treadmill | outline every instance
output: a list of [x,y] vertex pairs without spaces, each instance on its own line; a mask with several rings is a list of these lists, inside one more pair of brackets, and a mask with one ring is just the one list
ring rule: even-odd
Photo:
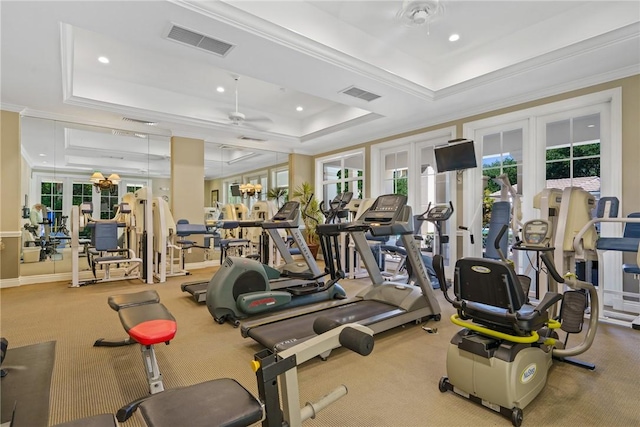
[[[316,318],[323,317],[339,322],[354,322],[370,327],[376,334],[410,322],[418,323],[426,319],[440,320],[441,316],[439,304],[434,291],[429,281],[419,250],[413,237],[413,218],[411,208],[406,205],[407,196],[394,194],[379,196],[369,209],[356,222],[348,223],[330,224],[337,229],[350,234],[369,274],[372,283],[353,298],[345,300],[328,302],[309,307],[304,307],[241,323],[241,332],[243,337],[250,337],[265,347],[275,351],[281,351],[314,337],[313,324]],[[407,255],[416,267],[416,277],[418,286],[384,280],[365,236],[366,230],[375,236],[400,235],[407,250]]]

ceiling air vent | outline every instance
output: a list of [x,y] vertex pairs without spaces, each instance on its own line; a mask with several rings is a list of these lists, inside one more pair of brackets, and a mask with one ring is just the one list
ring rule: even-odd
[[147,138],[148,136],[147,134],[129,131],[122,130],[112,129],[112,134],[116,136],[129,136],[141,138]]
[[341,92],[341,93],[360,99],[364,100],[368,102],[372,101],[381,97],[381,96],[364,90],[353,86],[346,89]]
[[226,42],[206,36],[190,30],[180,27],[176,25],[172,25],[166,37],[171,40],[205,50],[216,55],[225,56],[234,46]]
[[127,117],[123,117],[122,120],[125,121],[130,122],[147,125],[150,126],[155,126],[159,123],[145,120],[136,119]]
[[246,136],[239,136],[238,139],[248,141],[261,142],[265,142],[268,140],[262,139]]

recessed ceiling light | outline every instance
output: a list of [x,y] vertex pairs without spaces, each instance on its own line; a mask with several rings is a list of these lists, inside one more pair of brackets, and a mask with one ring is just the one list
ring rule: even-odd
[[225,88],[221,86],[217,87],[217,92],[221,93],[225,92]]
[[586,127],[590,128],[594,128],[596,126],[594,124],[590,124]]
[[459,34],[452,34],[451,36],[450,34],[449,41],[452,42],[459,40],[460,37]]
[[297,106],[296,109],[296,111],[300,112],[304,110],[305,109],[301,106]]
[[39,156],[42,157],[46,157],[46,154],[42,153],[40,153]]
[[104,64],[108,64],[110,62],[108,58],[104,56],[100,56],[98,59],[99,62]]

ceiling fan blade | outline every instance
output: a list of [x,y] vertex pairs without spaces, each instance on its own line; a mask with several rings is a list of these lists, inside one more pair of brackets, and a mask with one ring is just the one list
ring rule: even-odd
[[270,128],[272,123],[265,123],[250,121],[243,121],[243,122],[239,124],[239,126],[243,126],[250,129],[261,131],[266,131]]
[[273,122],[270,118],[266,117],[249,117],[244,120],[244,122],[255,124],[262,124],[269,125],[273,124]]

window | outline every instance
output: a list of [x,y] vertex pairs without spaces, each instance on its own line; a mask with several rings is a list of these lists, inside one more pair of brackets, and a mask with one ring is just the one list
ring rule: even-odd
[[513,130],[500,132],[484,136],[482,143],[482,168],[483,176],[489,177],[487,184],[488,193],[492,194],[496,197],[495,193],[501,190],[500,185],[491,179],[503,174],[507,175],[510,183],[519,189],[518,194],[522,194],[522,186],[517,186],[521,176],[523,157],[522,153],[523,137],[523,128]]
[[129,193],[134,193],[139,190],[143,188],[143,186],[141,183],[140,185],[136,184],[127,184],[126,187],[126,192]]
[[600,171],[601,167],[600,152],[600,114],[593,114],[547,123],[546,128],[546,184],[547,188],[563,188],[569,186],[576,186],[584,188],[598,198],[600,193]]
[[383,186],[385,194],[400,194],[408,196],[408,180],[409,176],[408,161],[408,151],[401,151],[399,152],[391,153],[384,155],[384,181]]
[[[523,152],[523,127],[486,134],[482,138],[482,175],[486,178],[487,186],[483,189],[482,222],[482,246],[485,251],[488,244],[493,246],[494,242],[487,242],[488,228],[493,209],[493,201],[513,202],[507,188],[503,188],[505,181],[498,182],[493,179],[505,174],[517,194],[522,195],[522,185],[517,185],[521,182],[522,176]],[[513,233],[508,235],[509,242],[516,237]],[[512,208],[511,215],[518,215]]]
[[114,185],[111,191],[103,191],[100,196],[100,219],[110,219],[114,217],[116,213],[117,209],[119,196],[118,195],[118,185]]
[[53,222],[52,231],[56,231],[58,226],[61,224],[63,212],[63,193],[64,185],[60,182],[43,181],[41,184],[41,203],[47,207],[48,214],[42,216],[49,217]]
[[364,153],[361,151],[344,154],[338,157],[334,157],[320,162],[322,174],[322,200],[329,201],[334,199],[338,194],[349,191],[353,193],[353,199],[362,199],[364,195]]
[[84,183],[72,183],[72,205],[77,206],[85,202],[90,203],[92,202],[93,192],[93,185]]

